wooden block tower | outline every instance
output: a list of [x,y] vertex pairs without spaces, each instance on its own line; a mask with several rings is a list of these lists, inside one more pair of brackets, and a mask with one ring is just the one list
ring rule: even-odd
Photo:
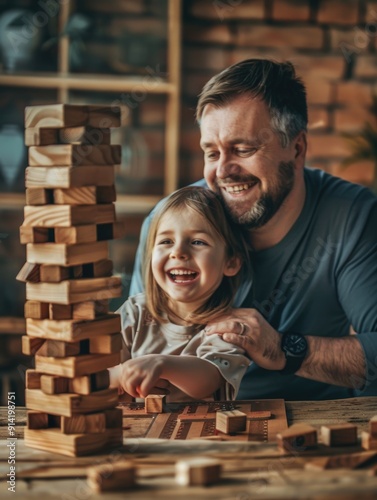
[[24,442],[29,446],[70,456],[76,456],[98,452],[122,444],[122,411],[116,408],[118,398],[117,389],[109,389],[109,377],[107,368],[119,364],[121,347],[120,316],[109,312],[108,299],[121,296],[121,279],[112,275],[112,263],[108,256],[108,240],[122,236],[124,232],[121,224],[115,220],[115,207],[114,166],[120,163],[120,146],[110,145],[110,128],[120,126],[120,108],[107,106],[59,105],[27,107],[25,111],[25,140],[29,150],[29,165],[26,170],[26,204],[20,234],[21,243],[26,244],[26,263],[17,277],[26,282],[26,298],[25,311],[27,335],[23,337],[23,353],[35,356],[35,369],[26,371],[26,405],[29,410]]

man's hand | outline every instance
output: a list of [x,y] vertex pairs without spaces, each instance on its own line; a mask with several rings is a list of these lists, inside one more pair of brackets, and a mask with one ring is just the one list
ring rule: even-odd
[[285,356],[280,346],[281,340],[281,335],[274,329],[270,325],[256,309],[233,309],[230,314],[219,317],[215,322],[208,324],[205,330],[207,335],[214,334],[222,335],[223,340],[241,347],[245,350],[248,356],[257,364],[261,367],[270,370],[279,370],[283,369],[286,363]]
[[127,393],[134,397],[146,397],[149,393],[158,394],[167,394],[166,387],[168,386],[168,382],[161,378],[164,366],[164,355],[152,354],[128,360],[122,364],[120,380],[120,384]]

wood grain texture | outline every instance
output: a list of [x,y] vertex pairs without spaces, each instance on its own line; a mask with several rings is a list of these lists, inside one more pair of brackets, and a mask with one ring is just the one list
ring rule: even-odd
[[64,104],[56,104],[52,105],[29,106],[25,108],[25,128],[29,128],[33,127],[40,128],[49,128],[72,127],[84,125],[88,122],[88,109],[84,106]]
[[40,146],[44,145],[57,144],[59,141],[59,134],[58,136],[59,129],[37,128],[25,128],[25,146]]
[[27,261],[31,263],[42,264],[41,263],[62,266],[69,266],[85,264],[97,260],[107,259],[108,255],[108,245],[106,241],[102,242],[83,243],[71,245],[63,243],[53,243],[35,244],[31,243],[27,244]]
[[82,126],[80,127],[70,127],[61,129],[57,129],[58,137],[58,141],[49,143],[50,144],[55,144],[59,143],[64,144],[70,144],[74,143],[87,144],[97,145],[110,144],[111,138],[110,128],[96,128],[89,126]]
[[77,167],[27,167],[25,171],[25,185],[27,188],[32,187],[57,188],[66,188],[99,185],[109,186],[114,184],[115,178],[115,174],[114,167],[83,166]]
[[28,154],[29,162],[29,166],[89,166],[91,165],[106,166],[116,165],[121,163],[121,147],[118,145],[104,145],[78,144],[54,144],[56,145],[38,146],[30,146]]
[[111,223],[115,221],[115,208],[114,204],[104,204],[92,206],[52,205],[46,205],[42,207],[36,206],[24,206],[24,226],[33,226],[54,228],[55,227],[68,227],[83,224],[98,224]]

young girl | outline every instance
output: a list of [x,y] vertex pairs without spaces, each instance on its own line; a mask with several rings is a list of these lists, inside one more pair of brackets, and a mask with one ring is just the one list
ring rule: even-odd
[[176,191],[157,209],[149,232],[146,250],[144,271],[145,293],[130,297],[119,309],[125,346],[122,355],[123,363],[110,369],[111,387],[119,387],[133,397],[145,397],[165,381],[168,381],[168,401],[181,401],[211,397],[218,389],[226,389],[222,397],[232,400],[236,397],[241,379],[251,361],[243,355],[243,350],[224,341],[217,335],[206,335],[203,329],[207,322],[230,309],[239,280],[237,276],[242,264],[247,258],[247,251],[242,234],[237,228],[232,227],[219,198],[210,190],[198,187],[188,187]]

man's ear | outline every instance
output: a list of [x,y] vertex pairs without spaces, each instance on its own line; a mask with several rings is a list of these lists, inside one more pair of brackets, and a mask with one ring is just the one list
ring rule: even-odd
[[300,162],[300,164],[304,165],[305,161],[306,154],[307,148],[307,135],[305,131],[301,131],[297,136],[294,141],[295,141],[294,145],[295,149],[295,160],[296,162]]
[[223,272],[224,276],[233,276],[237,274],[241,268],[242,264],[242,263],[241,259],[237,256],[233,256],[235,257],[230,258],[225,265],[224,270]]

